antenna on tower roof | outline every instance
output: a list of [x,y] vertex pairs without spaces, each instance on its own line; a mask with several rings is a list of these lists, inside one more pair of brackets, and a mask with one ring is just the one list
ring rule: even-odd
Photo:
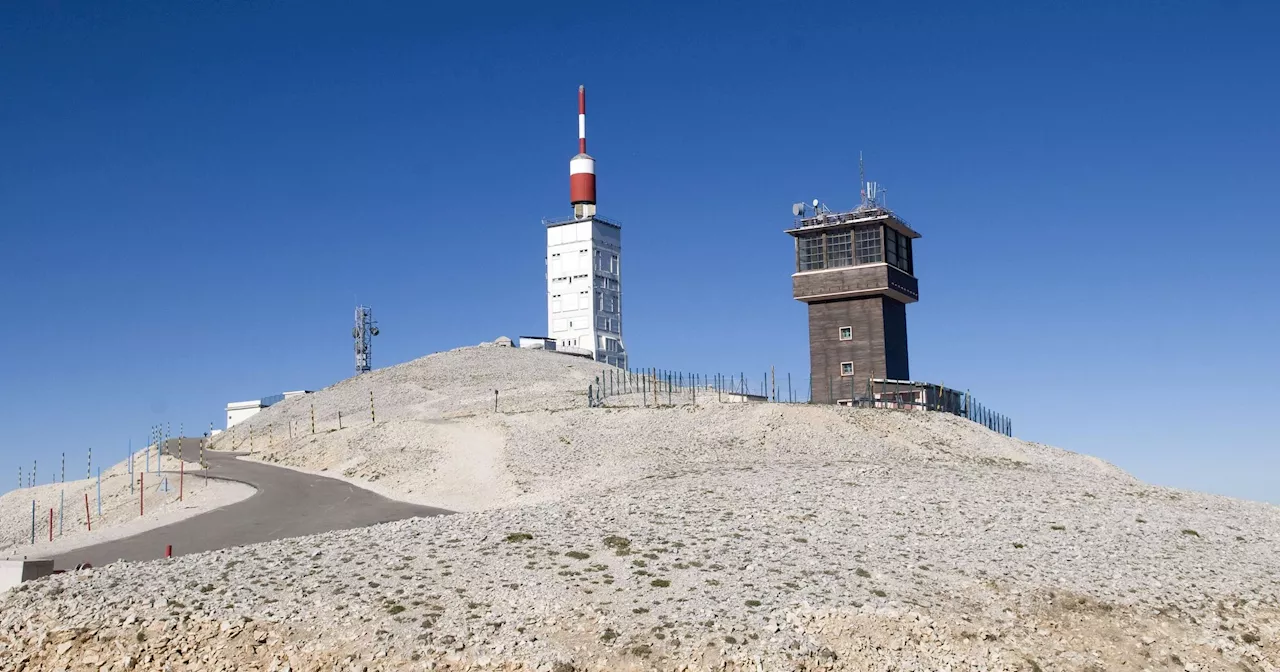
[[863,155],[861,149],[859,152],[859,182],[861,202],[861,207],[868,207],[868,197],[864,166]]
[[881,187],[878,183],[867,181],[865,175],[865,166],[861,150],[859,153],[859,173],[861,204],[858,209],[861,210],[879,208],[885,208],[883,195],[888,191]]

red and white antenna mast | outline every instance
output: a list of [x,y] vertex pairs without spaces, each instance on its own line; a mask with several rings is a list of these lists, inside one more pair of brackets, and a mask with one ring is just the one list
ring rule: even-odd
[[594,159],[586,153],[585,116],[585,87],[580,85],[578,93],[579,113],[578,117],[579,135],[579,153],[570,160],[570,194],[576,217],[580,218],[594,215],[596,202],[595,163]]

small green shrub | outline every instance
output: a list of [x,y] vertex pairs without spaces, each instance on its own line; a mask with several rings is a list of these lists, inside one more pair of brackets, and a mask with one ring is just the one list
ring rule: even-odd
[[670,586],[670,581],[663,579],[654,579],[650,585],[656,587],[661,587],[665,588]]
[[1180,532],[1185,535],[1199,537],[1200,535],[1195,530],[1191,529],[1184,529]]
[[509,533],[505,540],[509,543],[515,543],[530,540],[534,537],[531,534],[522,532]]

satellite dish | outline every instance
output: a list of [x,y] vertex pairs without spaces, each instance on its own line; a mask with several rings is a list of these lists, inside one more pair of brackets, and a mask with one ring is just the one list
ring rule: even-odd
[[812,203],[812,204],[815,209],[818,208],[819,204],[819,200],[818,199],[814,199]]
[[805,205],[802,201],[794,204],[792,210],[794,216],[802,216],[805,211]]
[[371,335],[376,336],[380,334],[379,330],[376,326],[371,328]]

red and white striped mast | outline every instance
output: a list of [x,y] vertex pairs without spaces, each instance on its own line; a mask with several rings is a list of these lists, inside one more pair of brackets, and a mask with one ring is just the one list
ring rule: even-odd
[[585,116],[585,87],[580,85],[578,93],[579,113],[578,117],[579,135],[579,153],[570,160],[570,188],[571,202],[574,207],[575,217],[582,218],[595,215],[596,201],[595,160],[586,153]]

